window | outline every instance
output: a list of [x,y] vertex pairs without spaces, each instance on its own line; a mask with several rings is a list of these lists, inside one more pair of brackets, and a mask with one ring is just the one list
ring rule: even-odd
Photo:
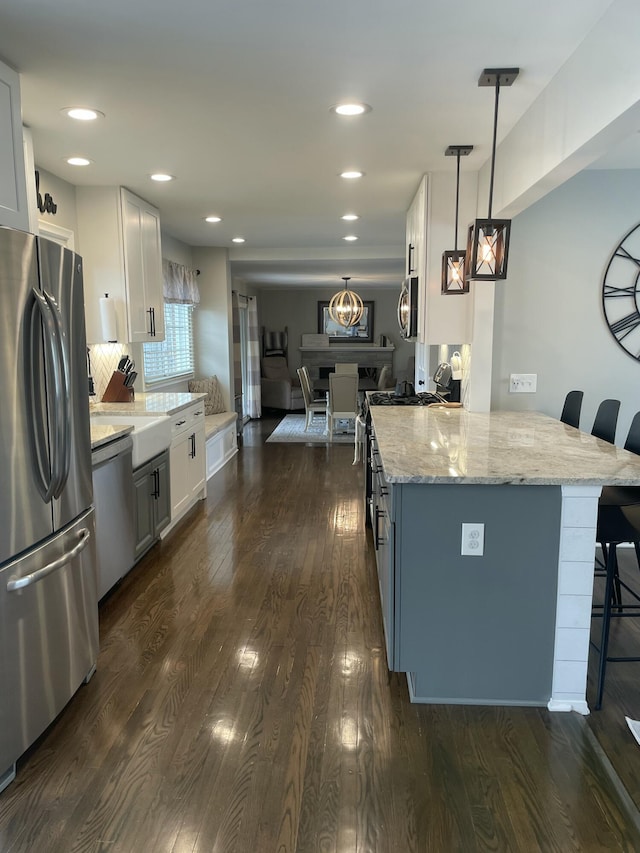
[[184,379],[192,377],[194,373],[193,334],[193,305],[181,303],[165,303],[164,309],[165,327],[165,339],[162,343],[143,343],[145,384],[149,385],[180,378]]

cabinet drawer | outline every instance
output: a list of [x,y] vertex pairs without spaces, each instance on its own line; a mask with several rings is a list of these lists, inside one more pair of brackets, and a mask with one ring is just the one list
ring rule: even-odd
[[183,433],[196,430],[204,423],[204,404],[201,402],[192,405],[175,414],[172,418],[171,429],[172,440]]

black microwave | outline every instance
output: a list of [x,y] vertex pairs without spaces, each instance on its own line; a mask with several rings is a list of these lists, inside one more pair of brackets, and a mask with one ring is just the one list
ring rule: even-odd
[[409,276],[402,283],[398,304],[397,314],[401,337],[405,339],[412,339],[417,337],[418,331],[418,276]]

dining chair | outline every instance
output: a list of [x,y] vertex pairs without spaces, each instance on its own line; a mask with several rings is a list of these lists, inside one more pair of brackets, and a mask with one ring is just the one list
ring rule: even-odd
[[560,421],[575,428],[579,428],[580,413],[583,400],[584,392],[580,390],[573,390],[567,393],[560,418]]
[[591,432],[592,435],[608,442],[612,444],[615,443],[615,435],[620,404],[620,400],[609,399],[602,401],[598,408]]
[[323,414],[326,419],[327,413],[327,403],[326,398],[314,398],[308,373],[304,367],[296,369],[300,381],[305,408],[305,433],[311,425],[313,420],[313,416],[317,413]]
[[358,363],[335,363],[335,373],[354,373],[357,375],[359,371],[358,368]]
[[329,432],[329,441],[333,439],[335,421],[341,420],[355,420],[358,412],[358,375],[351,373],[335,373],[329,373],[329,390],[327,412],[327,424]]

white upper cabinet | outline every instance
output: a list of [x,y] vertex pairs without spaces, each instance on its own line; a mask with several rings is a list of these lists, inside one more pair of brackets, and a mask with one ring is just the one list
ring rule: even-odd
[[108,294],[115,302],[118,342],[151,342],[164,340],[164,312],[161,243],[159,213],[157,209],[124,188],[106,187],[77,187],[76,194],[78,224],[78,250],[84,261],[85,307],[88,343],[105,343],[100,320],[100,298]]
[[[466,247],[466,225],[474,219],[477,194],[477,174],[461,175],[460,191],[459,236],[455,236],[455,202],[456,180],[455,173],[435,173],[423,176],[407,214],[406,226],[407,246],[413,246],[411,253],[412,274],[419,277],[419,317],[417,342],[425,345],[448,344],[460,345],[470,340],[470,319],[472,300],[469,294],[441,294],[442,253],[447,250]],[[407,265],[409,261],[409,247],[407,253]]]
[[24,160],[19,77],[17,73],[4,64],[0,62],[0,137],[0,225],[17,228],[26,231],[30,230]]
[[425,331],[427,303],[426,277],[427,273],[427,216],[429,196],[429,183],[428,176],[424,174],[415,196],[407,213],[406,226],[406,262],[405,275],[418,276],[418,333],[417,340],[422,343],[425,337]]

